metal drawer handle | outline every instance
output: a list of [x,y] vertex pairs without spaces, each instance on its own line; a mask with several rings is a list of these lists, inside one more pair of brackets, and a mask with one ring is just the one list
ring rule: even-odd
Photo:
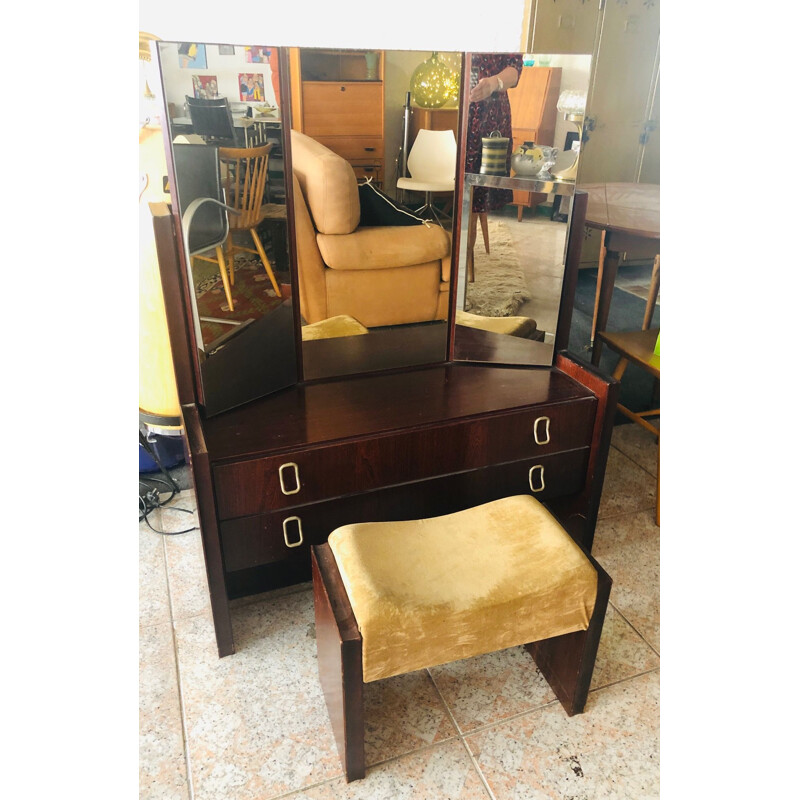
[[[534,440],[537,445],[542,445],[550,443],[550,418],[546,416],[542,416],[535,420],[533,428]],[[544,439],[540,439],[539,426],[543,420],[545,424]]]
[[[533,465],[529,471],[529,484],[530,488],[533,493],[541,492],[545,488],[544,471],[544,465]],[[538,488],[534,488],[534,471],[539,469],[539,480],[540,484]]]
[[[283,530],[284,540],[287,548],[292,548],[297,547],[303,544],[303,535],[301,519],[297,516],[291,516],[283,520]],[[292,543],[289,540],[289,532],[287,529],[287,523],[291,522],[296,520],[297,524],[297,531],[299,534],[299,538],[296,542]]]
[[[299,476],[299,466],[294,462],[289,462],[279,466],[279,478],[281,491],[285,495],[292,495],[298,493],[301,487]],[[294,480],[297,487],[293,489],[287,489],[284,480],[284,469],[293,467],[294,473]]]

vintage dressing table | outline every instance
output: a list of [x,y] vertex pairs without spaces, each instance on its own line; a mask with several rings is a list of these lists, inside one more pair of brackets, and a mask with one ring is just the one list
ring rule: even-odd
[[[322,543],[336,526],[352,522],[409,519],[441,515],[510,495],[531,493],[544,503],[578,542],[591,549],[616,404],[617,383],[566,353],[587,196],[575,192],[569,224],[561,223],[563,270],[558,326],[543,357],[540,342],[455,325],[456,311],[464,302],[464,246],[468,208],[463,149],[460,145],[455,207],[464,209],[453,222],[449,319],[422,325],[390,327],[362,335],[304,343],[299,296],[292,181],[286,183],[292,295],[213,353],[198,339],[191,267],[185,257],[179,200],[151,206],[189,462],[195,485],[216,638],[220,657],[236,650],[228,603],[234,599],[310,579],[310,545]],[[280,48],[282,142],[287,176],[291,176],[291,75],[287,49]],[[459,143],[465,141],[466,114],[459,116]],[[170,184],[176,185],[172,155],[167,153]],[[175,44],[160,42],[162,57]],[[470,56],[463,55],[464,72],[468,75]]]

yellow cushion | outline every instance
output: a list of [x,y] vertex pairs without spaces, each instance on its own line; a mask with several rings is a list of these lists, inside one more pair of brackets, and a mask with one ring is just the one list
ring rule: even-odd
[[363,681],[367,682],[588,628],[596,599],[597,575],[589,560],[554,518],[534,497],[520,494],[440,517],[409,521],[352,524],[335,529],[328,540],[349,597],[363,640]]
[[516,336],[524,338],[537,329],[534,319],[522,316],[502,317],[485,317],[461,310],[456,310],[456,324],[485,330],[491,332]]
[[338,315],[337,316],[322,320],[318,322],[302,326],[302,341],[368,334],[368,329],[350,315]]

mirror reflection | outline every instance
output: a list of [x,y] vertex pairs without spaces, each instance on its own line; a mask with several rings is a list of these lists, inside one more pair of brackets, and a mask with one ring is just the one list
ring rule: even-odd
[[561,112],[559,99],[587,93],[591,58],[586,55],[471,54],[465,190],[462,211],[462,235],[455,337],[457,357],[467,360],[507,360],[517,363],[551,364],[561,295],[580,130],[571,116]]
[[304,374],[310,378],[435,362],[445,360],[451,283],[451,235],[455,181],[461,54],[403,51],[294,48],[290,50],[290,76],[293,108],[291,139]]
[[294,338],[290,272],[287,243],[287,223],[278,47],[233,46],[163,41],[157,45],[175,169],[173,201],[178,204],[188,250],[187,265],[196,340],[208,408],[235,405],[296,382]]

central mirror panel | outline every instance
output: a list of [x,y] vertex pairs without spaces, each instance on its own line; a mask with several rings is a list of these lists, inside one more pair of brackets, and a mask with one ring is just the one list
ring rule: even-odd
[[[540,365],[552,365],[560,309],[585,98],[589,83],[591,59],[590,55],[474,54],[467,54],[470,86],[488,83],[488,97],[473,92],[465,123],[467,132],[465,168],[454,340],[454,359],[461,360]],[[497,76],[506,83],[498,91]]]
[[[292,118],[291,143],[303,375],[306,380],[446,361],[451,281],[452,228],[459,121],[459,91],[462,68],[462,54],[415,51],[289,48]],[[432,151],[424,151],[431,131]]]

